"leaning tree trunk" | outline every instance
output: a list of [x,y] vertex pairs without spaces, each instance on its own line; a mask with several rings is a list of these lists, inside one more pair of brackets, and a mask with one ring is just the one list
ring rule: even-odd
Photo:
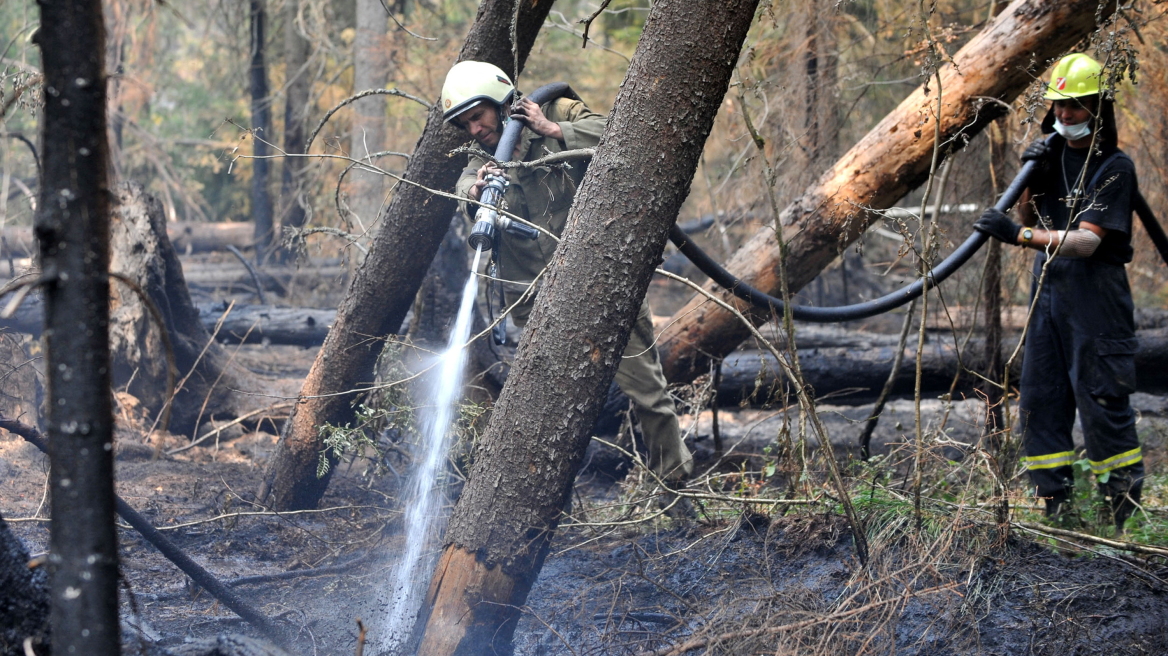
[[[946,144],[961,144],[963,136],[974,135],[1005,111],[999,101],[1010,102],[1043,72],[1045,63],[1079,42],[1095,28],[1099,0],[1016,0],[985,29],[954,55],[953,62],[940,68],[940,84],[930,77],[927,89],[920,87],[781,213],[790,291],[795,293],[825,268],[845,247],[855,241],[878,215],[870,211],[888,208],[927,178],[933,153],[936,94],[942,93],[941,140]],[[734,350],[750,333],[736,316],[698,295],[676,313],[660,339],[666,377],[672,381],[688,381],[709,370],[709,362]],[[761,230],[733,256],[726,267],[739,278],[772,295],[780,294],[779,244],[773,229]],[[747,312],[757,324],[769,319],[770,313],[750,312],[748,304],[723,291],[722,298]],[[1105,18],[1115,9],[1111,2],[1101,12]],[[715,291],[717,287],[707,283],[706,290]]]
[[518,616],[543,561],[602,403],[614,374],[667,235],[688,192],[702,150],[753,17],[757,0],[658,0],[653,5],[608,124],[567,221],[567,226],[521,343],[518,356],[481,443],[465,487],[452,516],[444,549],[417,624],[424,628],[419,654],[433,656],[507,653]]
[[[329,475],[317,478],[317,463],[323,447],[318,428],[324,424],[342,425],[353,420],[353,404],[361,383],[371,381],[383,338],[398,331],[446,231],[456,203],[413,185],[401,184],[397,190],[379,225],[365,262],[352,280],[335,322],[301,390],[301,402],[295,406],[257,496],[277,509],[316,507],[327,486]],[[451,190],[466,161],[448,154],[467,140],[466,134],[444,123],[440,106],[430,110],[425,130],[408,164],[405,178],[429,189]],[[458,59],[491,62],[505,69],[512,67],[511,29],[516,9],[516,0],[484,0]],[[524,61],[553,2],[520,0],[517,28],[519,63]]]
[[38,240],[45,302],[45,374],[47,378],[51,505],[50,548],[50,622],[55,653],[105,656],[119,653],[117,538],[114,525],[113,438],[108,330],[110,204],[108,167],[110,158],[106,117],[105,36],[101,0],[39,3],[41,24],[34,37],[42,52],[45,100],[41,125],[44,173],[34,228]]
[[36,653],[47,653],[49,633],[49,602],[46,571],[43,567],[29,567],[29,554],[20,540],[13,535],[4,519],[0,515],[0,656],[25,656],[24,641],[31,638]]

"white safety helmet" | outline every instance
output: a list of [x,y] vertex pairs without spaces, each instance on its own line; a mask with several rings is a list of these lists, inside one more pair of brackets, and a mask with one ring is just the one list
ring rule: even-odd
[[447,74],[442,90],[441,98],[444,120],[448,122],[484,100],[489,100],[499,106],[509,103],[514,96],[515,90],[511,80],[503,70],[489,63],[473,61],[463,61],[454,65]]

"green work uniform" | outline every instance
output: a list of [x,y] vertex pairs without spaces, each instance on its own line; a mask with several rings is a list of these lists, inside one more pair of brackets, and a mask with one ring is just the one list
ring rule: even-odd
[[[681,438],[674,406],[666,391],[666,383],[654,343],[654,332],[647,303],[643,302],[615,377],[618,386],[634,402],[650,454],[650,467],[662,478],[679,479],[692,473],[692,457]],[[570,168],[558,166],[509,170],[510,183],[504,196],[505,210],[547,230],[558,237],[563,231],[574,196],[584,176],[586,159],[570,162]],[[563,141],[541,136],[527,128],[522,132],[517,148],[523,161],[533,161],[553,153],[597,146],[607,118],[592,111],[581,101],[562,98],[540,106],[547,119],[558,124],[563,131]],[[558,242],[542,234],[534,241],[501,234],[497,254],[499,276],[503,281],[505,299],[508,307],[519,300],[528,286],[551,261]],[[487,161],[473,154],[456,187],[456,193],[464,198],[477,179],[477,172]],[[512,310],[511,319],[520,327],[526,324],[535,301],[532,295]],[[462,209],[472,220],[477,206],[461,203]]]

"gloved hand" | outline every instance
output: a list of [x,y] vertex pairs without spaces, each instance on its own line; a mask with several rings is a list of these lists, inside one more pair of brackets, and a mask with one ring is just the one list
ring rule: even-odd
[[1050,149],[1044,139],[1038,139],[1030,144],[1022,153],[1021,158],[1021,162],[1037,161],[1043,164],[1050,154]]
[[1011,221],[1002,211],[992,207],[983,212],[974,224],[975,229],[1008,244],[1017,245],[1017,237],[1023,227]]

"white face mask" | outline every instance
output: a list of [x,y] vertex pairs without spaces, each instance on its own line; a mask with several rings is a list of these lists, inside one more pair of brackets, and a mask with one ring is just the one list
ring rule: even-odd
[[1068,126],[1064,124],[1056,118],[1054,125],[1056,132],[1069,141],[1075,141],[1085,138],[1091,134],[1091,128],[1090,121],[1085,121],[1079,124]]

